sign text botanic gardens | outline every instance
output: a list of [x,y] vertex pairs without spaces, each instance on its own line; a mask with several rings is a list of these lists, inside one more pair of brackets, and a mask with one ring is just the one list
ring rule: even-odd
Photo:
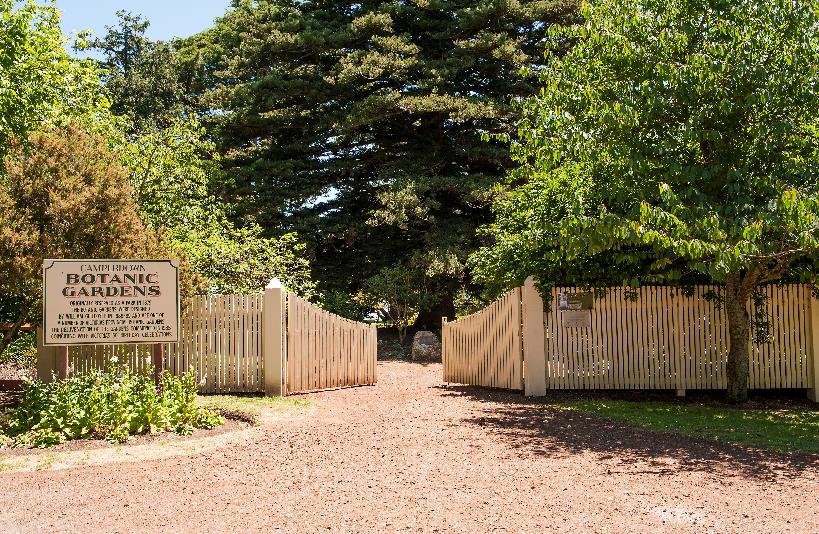
[[43,269],[43,345],[67,345],[177,342],[179,338],[179,311],[178,262],[173,260],[44,260]]

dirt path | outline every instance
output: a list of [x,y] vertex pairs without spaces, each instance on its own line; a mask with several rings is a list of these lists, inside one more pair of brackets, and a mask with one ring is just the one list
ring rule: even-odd
[[819,532],[819,470],[816,457],[792,457],[638,431],[524,400],[518,395],[440,385],[440,366],[388,362],[379,364],[379,386],[335,391],[308,396],[318,407],[301,417],[268,423],[253,440],[193,454],[133,463],[125,462],[52,471],[0,473],[0,532],[258,532],[567,532]]

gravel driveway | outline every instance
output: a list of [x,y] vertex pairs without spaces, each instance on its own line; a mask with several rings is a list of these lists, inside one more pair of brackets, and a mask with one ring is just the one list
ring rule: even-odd
[[308,396],[317,407],[299,418],[268,423],[252,441],[190,455],[130,463],[116,463],[52,471],[0,473],[0,532],[293,532],[743,532],[819,532],[819,469],[816,456],[789,456],[641,431],[529,401],[516,394],[441,385],[441,366],[381,361],[378,386],[325,392]]

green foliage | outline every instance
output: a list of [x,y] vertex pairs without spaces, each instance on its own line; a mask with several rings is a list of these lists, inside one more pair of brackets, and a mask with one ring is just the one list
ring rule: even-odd
[[66,43],[59,26],[60,15],[52,1],[47,2],[0,0],[0,160],[5,156],[13,139],[26,140],[30,133],[49,125],[63,125],[70,121],[82,123],[87,129],[96,130],[110,126],[106,100],[99,91],[98,75],[92,63],[75,59],[64,49]]
[[176,120],[164,129],[150,128],[134,136],[133,140],[124,141],[120,148],[120,153],[124,167],[129,171],[129,180],[133,187],[146,222],[154,228],[165,227],[172,239],[183,240],[186,233],[201,231],[224,223],[224,210],[210,192],[210,185],[219,178],[218,159],[214,159],[214,146],[205,136],[205,132],[194,118]]
[[533,92],[536,76],[519,77],[520,67],[541,60],[548,26],[571,20],[577,4],[572,0],[498,2],[494,0],[468,1],[331,3],[264,0],[236,2],[215,27],[180,45],[180,56],[193,65],[206,65],[198,81],[204,90],[201,112],[223,155],[226,176],[219,196],[237,204],[236,221],[252,216],[270,235],[296,230],[308,243],[316,277],[324,288],[354,295],[362,286],[362,281],[397,263],[411,266],[431,289],[427,308],[440,305],[452,315],[452,294],[467,278],[463,263],[477,245],[473,229],[488,220],[493,185],[512,164],[502,144],[482,143],[481,134],[510,131],[515,115],[508,101]]
[[111,102],[111,110],[114,114],[129,117],[134,132],[142,132],[155,128],[164,129],[169,127],[189,110],[194,97],[190,86],[192,73],[186,68],[173,44],[149,40],[144,34],[151,23],[139,16],[121,10],[116,13],[118,20],[117,26],[106,26],[107,32],[102,38],[82,39],[75,45],[78,50],[92,50],[103,56],[97,63],[106,94]]
[[787,452],[819,453],[819,442],[816,438],[819,433],[819,411],[802,408],[776,409],[766,408],[748,409],[649,401],[637,402],[607,399],[603,400],[585,400],[566,403],[568,407],[614,420],[621,421],[651,430],[677,433],[720,441],[732,442]]
[[353,295],[348,294],[340,291],[331,289],[331,290],[320,293],[319,299],[319,303],[321,307],[331,312],[356,321],[363,321],[373,310],[372,306],[368,304],[368,298],[360,291]]
[[279,278],[286,289],[308,299],[314,299],[316,295],[315,284],[311,277],[310,265],[305,256],[305,245],[299,242],[296,234],[286,234],[278,238],[265,238],[260,235],[261,229],[257,226],[232,231],[229,235],[219,234],[201,235],[202,241],[195,244],[195,249],[185,248],[190,251],[192,260],[200,272],[212,282],[211,290],[216,293],[249,293],[261,290],[274,278]]
[[731,340],[728,364],[729,398],[746,399],[749,319],[744,309],[757,286],[786,277],[807,280],[814,275],[819,249],[819,130],[815,116],[819,103],[819,16],[817,2],[730,2],[723,0],[604,0],[582,7],[583,23],[571,28],[553,28],[548,65],[539,70],[541,90],[522,104],[523,119],[518,124],[519,138],[511,141],[511,155],[521,167],[511,175],[512,189],[495,207],[497,220],[484,231],[494,243],[474,256],[475,277],[497,290],[520,282],[528,274],[539,275],[543,283],[590,285],[658,283],[684,284],[698,279],[723,282]]
[[383,332],[379,332],[377,349],[378,355],[378,360],[404,360],[410,357],[408,351],[410,347],[405,346],[402,341],[384,334]]
[[[0,178],[0,286],[4,294],[15,296],[16,322],[39,322],[42,263],[45,258],[152,258],[168,256],[168,249],[160,235],[146,228],[141,219],[126,172],[101,136],[88,134],[80,125],[71,125],[31,135],[27,147],[18,142],[12,145],[5,160],[4,172]],[[0,351],[17,334],[12,329],[0,344]]]
[[693,271],[720,282],[737,273],[755,273],[758,281],[783,275],[790,267],[805,272],[799,258],[813,260],[819,247],[816,166],[819,142],[815,111],[819,105],[816,64],[818,57],[817,3],[762,2],[611,0],[584,6],[582,26],[553,31],[555,46],[570,39],[575,46],[565,55],[551,54],[547,67],[540,71],[541,91],[523,104],[524,119],[519,123],[520,139],[512,143],[512,155],[522,167],[511,176],[516,186],[496,208],[497,222],[485,232],[495,236],[495,244],[474,258],[480,278],[506,284],[510,275],[518,281],[527,271],[541,274],[543,279],[580,278],[590,267],[589,282],[678,282]]
[[367,279],[364,283],[364,292],[368,302],[379,314],[383,318],[390,320],[399,332],[399,343],[403,343],[407,328],[411,325],[416,315],[424,306],[428,305],[432,297],[425,284],[425,277],[402,263],[391,267],[385,267],[377,274]]
[[37,344],[35,332],[20,332],[9,344],[3,351],[0,351],[0,364],[8,363],[15,364],[28,369],[32,369],[36,366],[37,356]]
[[280,278],[288,289],[309,299],[316,293],[304,247],[295,234],[286,234],[278,238],[264,238],[260,226],[249,220],[238,229],[228,217],[228,207],[217,200],[211,192],[213,183],[220,179],[221,173],[213,144],[206,137],[204,131],[195,119],[177,119],[164,129],[151,128],[121,146],[122,161],[130,173],[129,179],[135,189],[143,216],[150,227],[163,230],[171,248],[187,258],[193,271],[205,279],[209,291],[217,293],[248,293],[261,290],[274,276]]
[[151,373],[135,373],[122,366],[114,365],[106,371],[95,370],[46,384],[38,381],[25,382],[21,404],[10,412],[4,430],[16,446],[35,447],[46,447],[74,439],[106,439],[113,442],[124,442],[132,435],[170,431],[186,435],[196,428],[212,428],[224,423],[220,416],[195,405],[198,386],[193,371],[177,377],[166,371],[162,374],[159,387],[155,384]]

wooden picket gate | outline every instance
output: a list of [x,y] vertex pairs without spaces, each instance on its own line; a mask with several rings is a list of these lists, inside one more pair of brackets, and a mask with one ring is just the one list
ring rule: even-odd
[[442,328],[442,356],[444,380],[448,382],[463,383],[492,387],[519,390],[523,388],[521,337],[521,288],[515,288],[484,309],[471,315],[449,323],[444,317]]
[[[588,314],[588,325],[568,322],[556,304],[559,294],[581,293],[578,288],[553,288],[551,308],[545,312],[541,297],[530,276],[523,288],[517,288],[480,312],[456,322],[443,322],[444,381],[524,390],[527,395],[543,395],[547,389],[674,389],[681,393],[688,389],[724,389],[727,383],[726,368],[728,349],[727,319],[712,296],[721,290],[715,286],[697,286],[690,292],[671,287],[609,288],[596,297]],[[770,342],[751,343],[749,358],[749,387],[759,389],[784,388],[805,388],[815,401],[819,383],[819,300],[813,297],[810,287],[801,285],[772,285],[761,288],[767,297],[763,315],[770,318]],[[522,387],[516,367],[498,363],[522,359],[523,376]],[[748,312],[753,317],[757,310],[749,303]]]
[[[204,393],[264,393],[282,395],[348,386],[369,385],[376,383],[377,332],[374,325],[351,321],[330,313],[292,294],[287,294],[280,286],[272,285],[263,293],[247,295],[212,295],[192,297],[180,322],[180,342],[164,344],[163,368],[177,374],[193,369]],[[69,347],[69,368],[74,372],[85,372],[94,368],[105,368],[115,363],[128,365],[132,370],[145,371],[151,368],[153,345],[89,345]],[[56,348],[38,347],[38,377],[48,382],[56,368]]]
[[375,384],[376,378],[377,334],[375,325],[356,322],[331,313],[305,301],[290,292],[287,296],[288,319],[287,324],[287,357],[285,383],[287,393],[307,392],[339,387]]

